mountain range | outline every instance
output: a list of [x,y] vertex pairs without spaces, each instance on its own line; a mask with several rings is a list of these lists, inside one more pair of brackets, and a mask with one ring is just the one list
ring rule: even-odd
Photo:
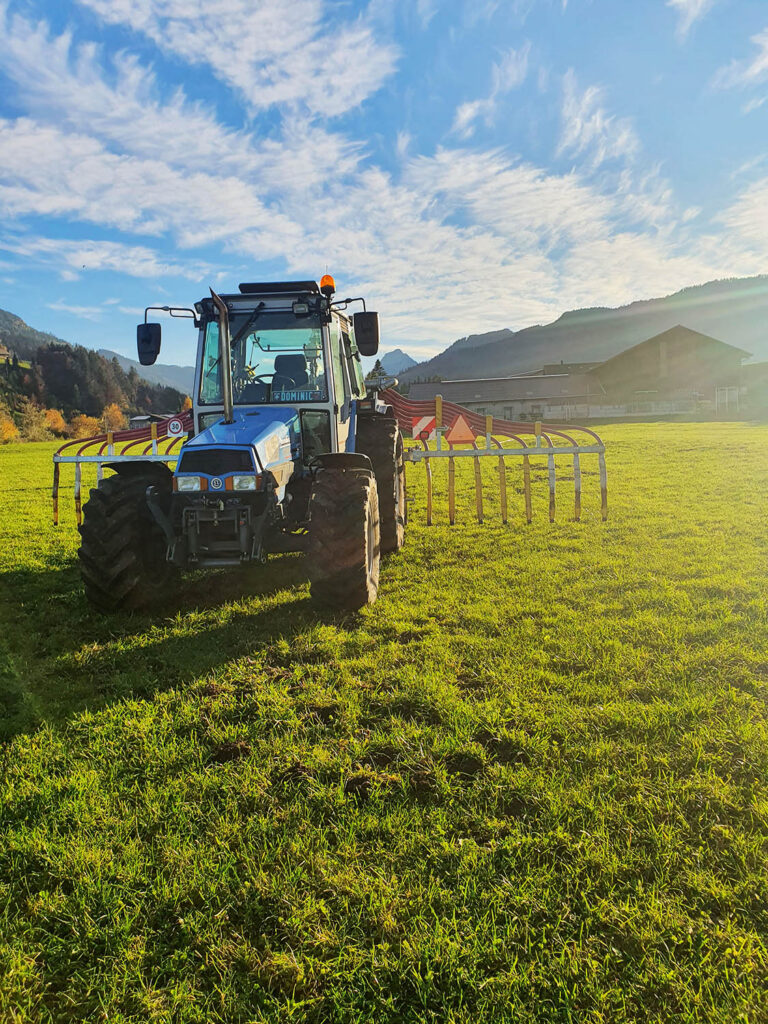
[[176,412],[181,406],[185,393],[163,380],[150,381],[134,372],[132,367],[122,365],[109,353],[101,353],[73,344],[31,327],[15,314],[0,309],[0,341],[18,360],[2,361],[2,378],[0,382],[0,404],[18,418],[30,401],[37,406],[60,410],[67,418],[82,413],[88,416],[99,417],[106,405],[115,404],[132,412]]
[[[516,331],[506,329],[474,334],[457,340],[438,355],[419,364],[399,347],[379,357],[386,373],[398,376],[402,384],[431,378],[454,379],[506,376],[529,372],[548,364],[600,362],[675,325],[680,324],[750,352],[755,360],[768,360],[768,274],[755,277],[720,280],[684,289],[668,296],[638,301],[617,308],[599,307],[567,311],[550,324],[533,326]],[[102,349],[98,354],[110,361],[114,358],[126,373],[133,369],[143,380],[190,395],[193,387],[194,367],[163,364],[148,367],[110,350]],[[11,312],[0,310],[0,340],[22,359],[33,359],[39,346],[63,342],[51,334],[37,331]],[[373,359],[365,361],[366,373],[373,366]]]
[[534,326],[515,331],[505,329],[461,338],[435,357],[411,367],[399,375],[402,383],[433,378],[453,379],[507,376],[531,371],[548,364],[597,362],[602,361],[679,323],[749,352],[758,360],[768,359],[768,275],[749,278],[720,280],[684,289],[666,297],[639,301],[617,308],[598,307],[569,311],[550,324]]
[[171,387],[185,395],[191,396],[194,384],[194,366],[183,366],[158,363],[151,366],[143,366],[139,362],[107,349],[99,349],[99,354],[108,359],[116,359],[121,368],[127,373],[132,369],[142,378],[152,383],[167,387]]

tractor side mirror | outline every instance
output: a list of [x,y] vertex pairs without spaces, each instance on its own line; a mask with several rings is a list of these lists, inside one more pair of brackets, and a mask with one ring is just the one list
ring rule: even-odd
[[137,325],[137,345],[139,361],[141,365],[149,366],[155,363],[159,354],[161,346],[161,325],[157,323],[145,323]]
[[353,324],[357,348],[363,356],[369,357],[377,355],[379,345],[379,316],[377,312],[357,312],[353,316]]

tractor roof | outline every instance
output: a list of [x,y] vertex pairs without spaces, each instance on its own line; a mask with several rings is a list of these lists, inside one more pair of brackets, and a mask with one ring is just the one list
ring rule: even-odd
[[318,284],[314,281],[287,281],[283,282],[241,283],[239,287],[240,293],[250,295],[256,294],[263,295],[294,293],[302,294],[307,293],[319,294]]

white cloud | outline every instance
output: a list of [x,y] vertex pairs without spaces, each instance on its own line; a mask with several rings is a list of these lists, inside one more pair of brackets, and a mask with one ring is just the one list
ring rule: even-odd
[[639,151],[639,141],[630,120],[609,115],[605,109],[603,92],[598,86],[592,86],[580,91],[574,71],[570,68],[563,79],[562,130],[557,152],[561,155],[565,154],[578,155],[589,154],[594,168],[607,160],[631,158]]
[[474,133],[476,120],[483,119],[487,125],[492,124],[496,114],[499,98],[523,83],[527,75],[531,45],[529,41],[518,50],[510,49],[504,54],[499,62],[492,66],[492,87],[488,97],[463,103],[457,108],[450,133],[466,139]]
[[703,16],[714,4],[716,0],[667,0],[667,6],[676,10],[679,16],[677,31],[678,38],[682,40],[686,38],[694,22]]
[[422,28],[426,29],[434,17],[437,13],[439,4],[439,0],[416,0],[416,10]]
[[763,106],[768,99],[768,96],[763,96],[758,98],[754,98],[746,103],[742,108],[742,113],[746,115]]
[[758,52],[749,58],[742,60],[735,60],[722,68],[716,73],[713,84],[718,88],[743,88],[756,85],[768,81],[768,27],[761,32],[751,37],[751,42],[758,48]]
[[211,270],[203,263],[183,263],[166,259],[147,247],[108,241],[82,240],[24,236],[0,237],[0,251],[9,252],[40,265],[49,266],[58,269],[63,279],[76,280],[82,271],[112,271],[140,278],[187,278],[194,281],[201,281]]
[[195,247],[217,240],[225,242],[235,234],[249,231],[265,257],[280,255],[285,243],[300,229],[296,223],[275,210],[267,208],[250,184],[238,177],[181,172],[159,161],[117,155],[106,150],[98,141],[83,135],[71,134],[21,118],[14,122],[0,120],[0,210],[10,217],[33,214],[88,221],[119,230],[155,235],[171,232],[181,247]]
[[614,209],[612,200],[586,184],[576,174],[552,175],[531,165],[512,162],[502,151],[473,151],[440,149],[433,158],[422,157],[412,161],[407,180],[418,192],[439,198],[441,209],[453,212],[459,209],[470,212],[472,223],[490,230],[521,251],[535,249],[546,252],[554,247],[586,237],[601,236],[609,232],[609,221]]
[[263,138],[256,141],[247,131],[236,131],[220,123],[214,111],[189,101],[180,89],[163,101],[154,73],[131,55],[120,52],[105,68],[100,50],[89,43],[75,48],[70,32],[55,38],[44,22],[35,24],[19,16],[8,17],[5,3],[0,0],[0,69],[14,83],[27,114],[72,131],[99,138],[112,149],[188,170],[210,171],[257,177],[267,185],[301,189],[323,180],[329,171],[346,172],[355,168],[360,150],[338,133],[330,133],[312,125],[303,125],[301,132],[287,131],[285,138]]
[[47,304],[48,308],[59,312],[63,312],[79,318],[95,321],[100,320],[104,310],[98,306],[85,306],[68,304],[62,300]]
[[746,188],[723,213],[722,222],[745,243],[759,252],[765,253],[768,236],[768,177],[764,177]]
[[251,0],[210,0],[204,5],[194,5],[185,0],[77,0],[108,24],[123,24],[148,36],[158,47],[171,52],[191,65],[207,65],[219,79],[239,93],[252,112],[276,105],[298,105],[316,115],[332,117],[355,107],[376,91],[395,68],[397,54],[393,46],[377,39],[373,27],[362,14],[355,20],[332,21],[332,6],[319,0],[262,0],[257,5]]

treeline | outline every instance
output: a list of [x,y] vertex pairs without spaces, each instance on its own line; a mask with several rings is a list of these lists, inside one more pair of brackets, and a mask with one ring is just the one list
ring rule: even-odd
[[[94,351],[62,342],[54,342],[38,347],[30,361],[20,360],[15,354],[0,364],[0,407],[5,425],[0,441],[21,438],[38,441],[47,429],[58,435],[78,432],[86,421],[91,429],[104,420],[105,410],[117,410],[121,419],[135,414],[179,412],[185,402],[185,396],[173,388],[152,384],[142,379],[133,368],[126,374],[115,359],[107,360]],[[55,429],[49,421],[55,411]]]
[[51,343],[37,349],[33,358],[26,366],[16,358],[7,359],[0,370],[0,387],[7,395],[30,399],[39,405],[61,409],[67,417],[79,413],[97,417],[106,405],[113,403],[132,413],[157,413],[178,411],[184,396],[173,388],[152,384],[144,380],[132,369],[125,374],[116,359],[108,360],[92,350],[63,343]]

